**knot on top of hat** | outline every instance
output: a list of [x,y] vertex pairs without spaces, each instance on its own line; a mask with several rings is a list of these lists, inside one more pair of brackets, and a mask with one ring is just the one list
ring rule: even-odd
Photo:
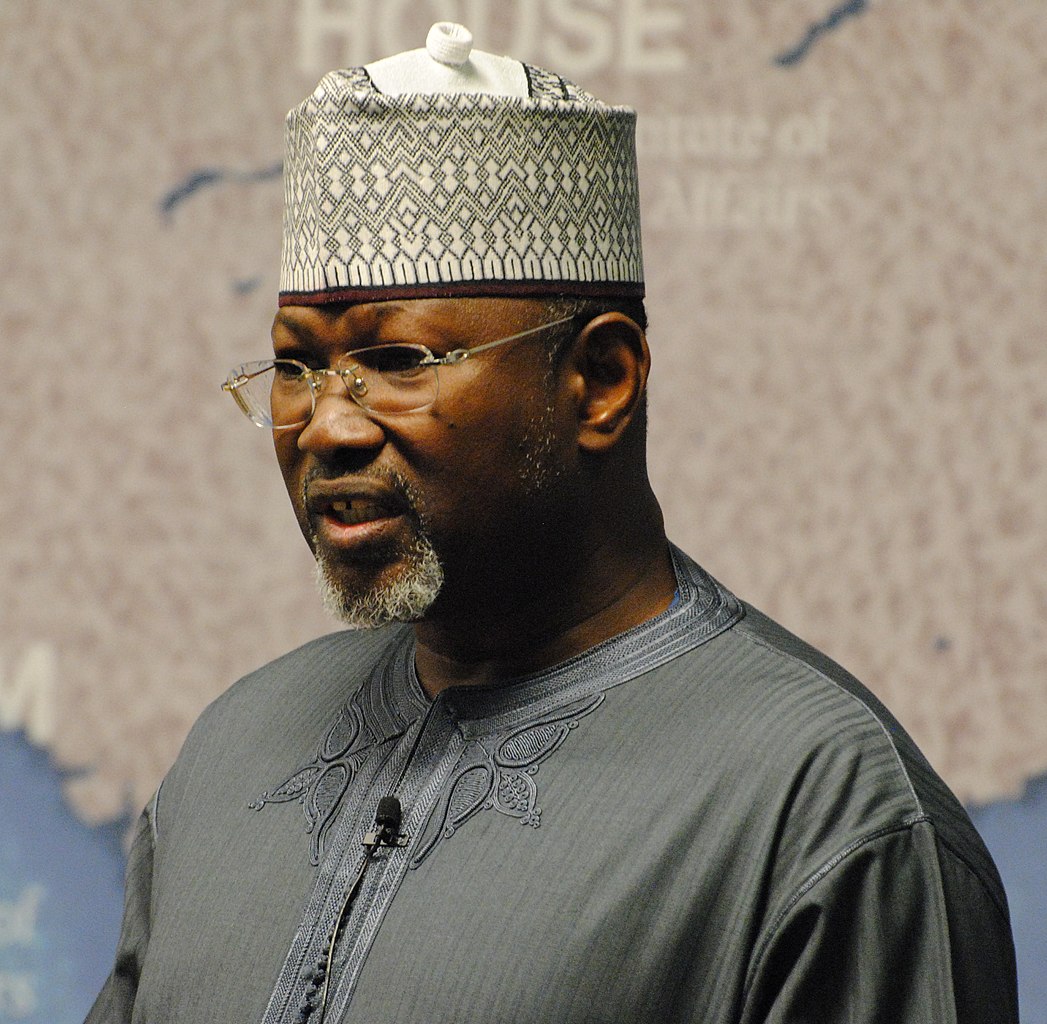
[[473,44],[473,34],[464,26],[450,22],[437,22],[430,28],[426,41],[426,50],[432,59],[442,64],[454,67],[464,65],[469,59]]

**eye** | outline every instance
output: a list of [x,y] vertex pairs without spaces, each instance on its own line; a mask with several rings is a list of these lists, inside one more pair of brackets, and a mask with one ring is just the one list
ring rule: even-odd
[[282,380],[293,380],[300,379],[303,375],[306,369],[300,362],[287,359],[274,359],[273,364],[274,372],[276,377]]
[[394,344],[354,351],[351,355],[357,363],[384,376],[409,376],[423,370],[425,361],[429,358],[429,352],[420,346]]

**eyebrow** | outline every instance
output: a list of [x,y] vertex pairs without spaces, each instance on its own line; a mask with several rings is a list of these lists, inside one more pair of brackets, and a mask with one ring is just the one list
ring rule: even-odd
[[[287,316],[283,309],[279,309],[274,318],[270,333],[272,338],[278,327],[301,339],[316,340],[316,332],[307,324],[301,323]],[[394,303],[383,304],[374,310],[377,320],[376,326],[379,326],[385,321],[395,314],[403,312],[404,308],[403,303]]]

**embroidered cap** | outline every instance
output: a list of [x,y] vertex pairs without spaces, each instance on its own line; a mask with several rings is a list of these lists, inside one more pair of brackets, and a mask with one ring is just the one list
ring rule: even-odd
[[311,96],[288,114],[286,132],[285,203],[280,305],[465,295],[612,295],[641,297],[644,293],[633,109],[608,105],[550,71],[472,49],[472,37],[464,27],[442,22],[431,29],[425,48],[326,75]]

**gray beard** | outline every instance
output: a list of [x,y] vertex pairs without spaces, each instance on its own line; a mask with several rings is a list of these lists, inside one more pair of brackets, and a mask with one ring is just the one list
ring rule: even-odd
[[419,533],[408,551],[403,569],[395,579],[377,583],[363,590],[354,591],[337,579],[330,566],[322,556],[316,560],[316,578],[323,605],[328,612],[351,628],[372,629],[394,622],[411,622],[420,620],[438,596],[444,580],[443,568],[431,543],[423,534]]

